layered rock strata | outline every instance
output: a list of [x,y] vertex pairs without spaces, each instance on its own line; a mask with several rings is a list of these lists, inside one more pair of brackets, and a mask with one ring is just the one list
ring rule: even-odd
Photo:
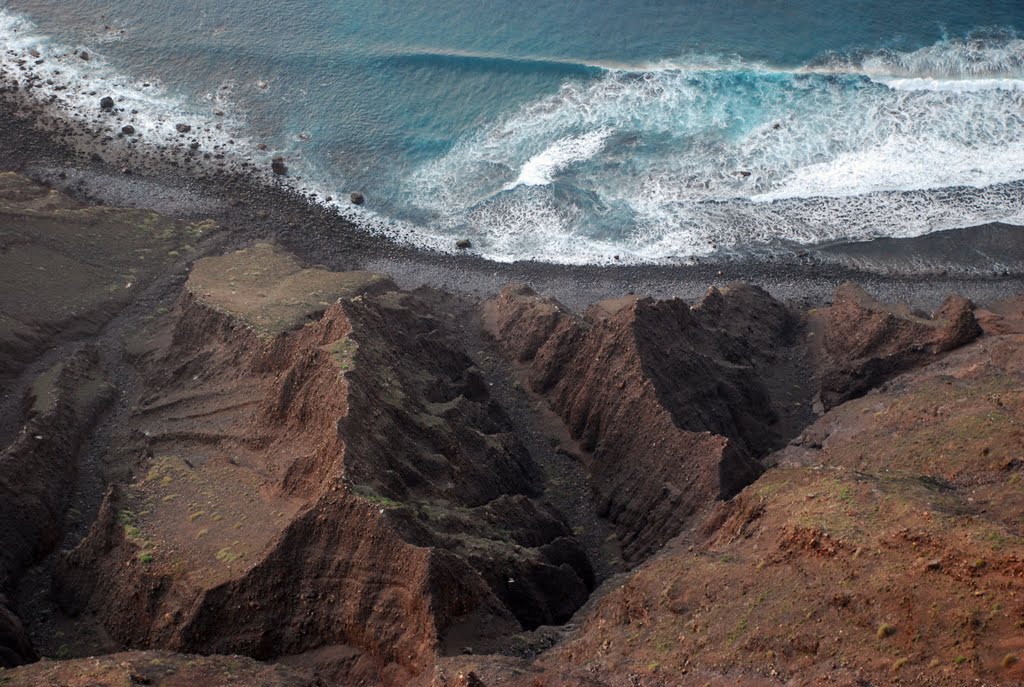
[[436,654],[544,623],[564,622],[587,597],[592,580],[588,562],[558,513],[540,504],[538,470],[489,395],[487,382],[424,304],[379,275],[300,268],[292,257],[265,245],[196,263],[178,307],[150,345],[135,348],[147,385],[121,438],[121,453],[135,478],[111,489],[89,537],[65,559],[58,586],[68,611],[97,613],[110,633],[123,645],[270,658],[337,644],[352,650],[350,676],[399,684],[428,666]]
[[523,286],[507,287],[487,309],[486,323],[507,355],[523,366],[529,389],[544,396],[585,452],[599,511],[615,524],[627,559],[640,561],[678,533],[694,514],[717,499],[728,499],[762,473],[761,456],[783,444],[799,427],[811,393],[808,376],[800,371],[803,358],[799,319],[759,288],[739,285],[711,291],[694,307],[680,300],[659,301],[632,297],[597,303],[581,318]]

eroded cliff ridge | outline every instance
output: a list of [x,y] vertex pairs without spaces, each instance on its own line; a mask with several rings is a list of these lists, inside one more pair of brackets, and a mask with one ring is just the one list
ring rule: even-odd
[[[0,313],[20,313],[5,340],[0,510],[0,685],[415,685],[428,686],[567,685],[1014,685],[1024,680],[1024,541],[1019,529],[1024,513],[1024,298],[977,306],[954,295],[932,314],[881,302],[849,283],[817,309],[780,302],[758,287],[738,283],[716,287],[694,302],[627,295],[576,312],[520,284],[483,301],[430,289],[404,290],[380,273],[329,270],[266,242],[223,247],[212,225],[104,209],[94,222],[89,209],[7,174],[4,207],[21,251],[100,242],[104,263],[136,271],[140,292],[94,280],[82,295],[99,306],[80,309],[50,298],[36,316],[23,306],[24,289],[4,294]],[[168,243],[141,263],[135,261],[155,226]],[[165,249],[188,238],[191,257]]]

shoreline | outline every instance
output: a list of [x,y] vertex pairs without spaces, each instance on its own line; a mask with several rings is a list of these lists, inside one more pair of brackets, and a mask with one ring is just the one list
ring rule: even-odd
[[[154,164],[137,168],[101,161],[102,141],[93,151],[77,149],[61,140],[61,131],[46,131],[36,123],[58,126],[39,106],[9,92],[0,97],[0,153],[10,171],[17,171],[82,201],[149,209],[178,218],[210,217],[222,225],[230,236],[225,251],[261,240],[276,241],[310,264],[322,264],[332,269],[366,269],[390,274],[402,288],[437,287],[471,298],[491,297],[508,282],[525,282],[577,311],[598,300],[628,293],[695,300],[710,287],[739,280],[759,285],[780,299],[808,306],[828,303],[837,284],[852,280],[878,296],[923,308],[934,308],[953,290],[984,304],[1024,290],[1024,241],[1014,241],[1021,228],[998,223],[944,231],[907,239],[880,239],[807,248],[793,247],[789,254],[706,257],[690,265],[567,265],[529,261],[498,263],[470,254],[449,254],[403,245],[365,230],[285,184],[266,183],[257,176],[195,165],[191,168]],[[73,124],[64,122],[64,135],[71,136]]]

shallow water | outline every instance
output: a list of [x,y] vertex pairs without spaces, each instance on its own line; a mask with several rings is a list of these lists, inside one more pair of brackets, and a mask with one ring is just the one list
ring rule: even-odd
[[[0,4],[0,28],[10,49],[46,48],[50,81],[80,80],[57,94],[73,106],[95,111],[97,95],[113,91],[133,105],[148,143],[175,135],[174,123],[182,118],[222,123],[222,130],[205,127],[203,146],[254,150],[258,142],[287,157],[293,178],[326,198],[362,189],[370,202],[355,213],[369,229],[445,250],[467,235],[481,254],[496,259],[535,258],[557,262],[673,261],[720,251],[905,236],[998,220],[1024,224],[1024,37],[1024,3],[1006,2],[669,2],[577,1],[389,3],[240,0],[170,2],[14,0]],[[90,51],[90,60],[76,59],[70,49]]]

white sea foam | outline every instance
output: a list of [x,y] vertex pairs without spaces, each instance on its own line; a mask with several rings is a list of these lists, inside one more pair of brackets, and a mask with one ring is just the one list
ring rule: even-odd
[[[718,60],[701,67],[661,64],[648,71],[613,70],[599,80],[566,82],[558,93],[528,105],[459,142],[445,157],[429,162],[410,177],[406,190],[408,202],[432,213],[437,227],[453,233],[474,231],[482,251],[572,262],[593,260],[662,261],[762,243],[794,242],[808,244],[889,236],[905,237],[992,221],[1024,222],[1024,72],[1020,68],[1019,40],[990,45],[945,43],[912,54],[884,53],[863,58],[861,62],[785,70]],[[575,195],[548,185],[565,160],[572,163]],[[593,134],[615,130],[615,137]]]
[[[159,159],[161,152],[166,159],[208,156],[211,165],[226,167],[253,157],[255,149],[246,135],[245,117],[229,97],[230,88],[195,99],[172,91],[155,79],[136,79],[123,74],[100,53],[90,47],[64,45],[42,34],[31,21],[6,9],[0,9],[0,74],[7,83],[17,82],[20,95],[38,105],[50,116],[75,123],[81,135],[71,141],[93,150],[100,149],[106,159],[131,159],[146,155]],[[100,110],[100,100],[107,96],[112,97],[116,104],[111,110]],[[178,130],[180,124],[188,124],[187,134]],[[121,133],[125,126],[131,126],[135,133]],[[189,145],[198,145],[193,153]],[[80,57],[85,51],[89,59]],[[104,144],[95,144],[102,137]],[[159,145],[165,148],[157,154]]]
[[1010,78],[951,79],[882,77],[878,76],[871,79],[895,90],[918,91],[980,92],[994,90],[1009,90],[1024,91],[1024,79]]
[[512,188],[519,185],[528,186],[546,185],[552,182],[556,174],[573,163],[590,159],[599,152],[612,132],[611,128],[604,127],[578,136],[566,137],[555,142],[536,155],[530,158],[523,166],[518,177],[508,188]]
[[[1015,39],[941,43],[913,53],[883,53],[799,69],[782,69],[725,59],[691,59],[640,66],[611,65],[601,78],[568,80],[557,93],[526,105],[458,141],[445,155],[426,163],[403,179],[391,206],[412,209],[413,223],[335,201],[329,204],[368,231],[436,250],[452,250],[454,237],[470,236],[477,253],[500,262],[526,258],[565,263],[678,261],[723,250],[776,243],[812,244],[887,236],[902,237],[999,220],[1024,224],[1024,43]],[[266,161],[273,151],[257,153],[245,134],[245,118],[231,101],[231,88],[194,99],[123,75],[91,48],[89,61],[78,58],[80,48],[56,44],[14,13],[0,9],[0,72],[7,80],[38,76],[29,95],[55,114],[111,139],[104,150],[127,155],[164,144],[197,141],[201,152],[223,155],[222,165],[262,159],[253,169],[270,179]],[[293,156],[288,164],[303,171],[283,181],[326,198],[343,186],[332,169],[318,177]],[[99,98],[109,94],[118,102],[115,112],[99,112]],[[135,127],[137,135],[117,136],[126,123]],[[175,128],[182,121],[193,127],[184,138]]]

